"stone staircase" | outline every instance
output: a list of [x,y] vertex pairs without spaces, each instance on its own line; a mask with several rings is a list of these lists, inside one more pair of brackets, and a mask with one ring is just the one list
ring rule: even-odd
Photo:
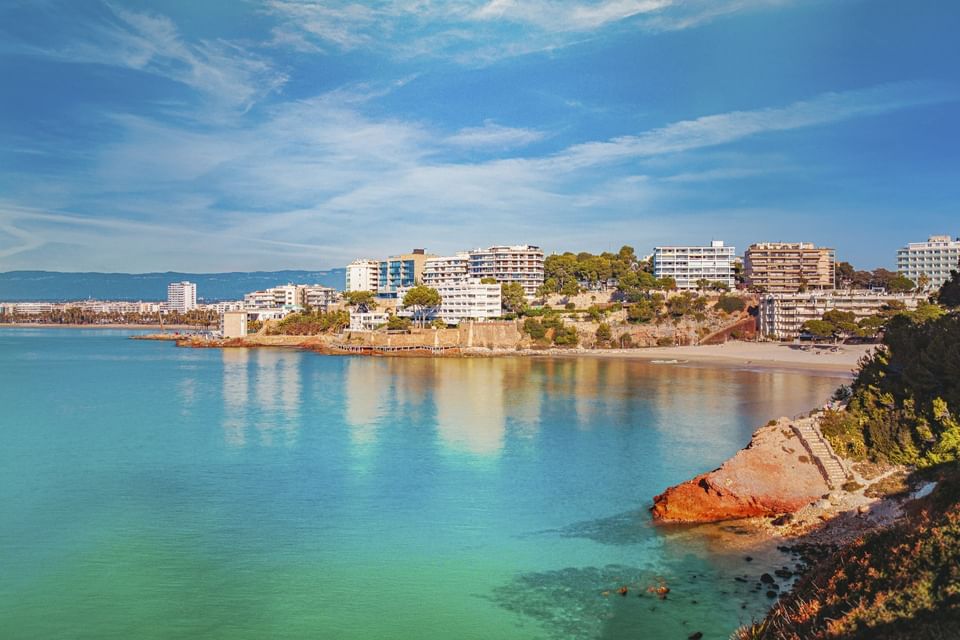
[[807,448],[831,489],[839,489],[847,480],[847,471],[840,459],[834,452],[822,434],[815,418],[804,418],[790,423],[792,427]]

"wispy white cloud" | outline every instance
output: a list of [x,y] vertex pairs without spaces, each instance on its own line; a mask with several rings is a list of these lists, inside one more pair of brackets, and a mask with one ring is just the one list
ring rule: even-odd
[[52,46],[26,45],[17,48],[18,52],[54,58],[65,63],[90,63],[125,68],[165,78],[189,87],[217,105],[245,110],[258,100],[282,87],[287,80],[286,75],[275,68],[269,60],[235,43],[222,39],[188,42],[182,37],[173,21],[158,13],[133,11],[106,3],[106,15],[99,19],[88,19],[78,31],[83,33]]
[[[345,51],[364,48],[390,52],[401,57],[441,57],[467,64],[483,64],[508,57],[555,50],[590,38],[606,27],[619,25],[647,32],[681,30],[696,26],[727,14],[794,3],[798,0],[387,0],[378,3],[363,4],[348,0],[265,0],[265,10],[282,21],[278,42],[289,41],[293,48],[302,50],[305,42],[316,42]],[[303,39],[293,38],[292,33],[302,34]]]
[[[364,95],[379,95],[382,86],[353,87],[265,109],[263,122],[247,128],[224,125],[205,132],[139,117],[117,117],[111,122],[122,131],[116,143],[100,148],[88,174],[58,198],[79,200],[99,212],[95,222],[49,209],[29,215],[0,212],[0,223],[32,235],[21,235],[16,256],[25,260],[38,250],[37,237],[58,249],[56,254],[95,268],[123,268],[123,261],[133,259],[145,269],[206,269],[257,265],[262,268],[343,264],[356,255],[388,253],[415,239],[438,251],[456,251],[461,243],[501,242],[504,237],[542,243],[599,240],[609,228],[592,222],[597,211],[603,211],[606,225],[621,223],[616,236],[652,228],[652,220],[635,215],[639,207],[650,210],[681,183],[745,177],[758,170],[757,163],[739,163],[735,154],[720,155],[712,149],[748,138],[960,99],[957,89],[928,83],[904,83],[816,96],[784,106],[732,112],[677,122],[634,135],[574,145],[549,154],[507,156],[487,145],[515,145],[545,134],[491,122],[453,135],[476,151],[465,161],[459,146],[451,152],[451,140],[426,123],[365,115]],[[666,159],[697,154],[696,171],[671,172]],[[171,249],[159,255],[149,247],[162,237]],[[87,254],[112,263],[92,265]],[[555,233],[548,229],[559,219],[565,222]]]
[[634,136],[625,136],[602,142],[591,142],[575,145],[547,160],[553,168],[570,170],[642,157],[674,153],[719,145],[760,134],[823,125],[863,116],[876,115],[910,107],[958,101],[960,92],[956,86],[923,82],[905,82],[877,86],[866,89],[826,93],[809,100],[799,101],[786,106],[724,113],[675,123]]
[[445,143],[453,146],[469,148],[483,148],[510,149],[525,146],[544,138],[543,132],[529,129],[508,127],[497,124],[487,119],[481,127],[467,127],[446,138]]

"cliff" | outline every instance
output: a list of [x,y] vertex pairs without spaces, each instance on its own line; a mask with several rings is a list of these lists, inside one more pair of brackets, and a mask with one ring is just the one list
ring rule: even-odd
[[831,490],[824,471],[818,464],[810,450],[810,445],[804,441],[788,419],[783,418],[759,429],[755,432],[749,445],[717,469],[670,488],[654,498],[652,513],[656,520],[672,522],[705,522],[777,514],[796,511]]

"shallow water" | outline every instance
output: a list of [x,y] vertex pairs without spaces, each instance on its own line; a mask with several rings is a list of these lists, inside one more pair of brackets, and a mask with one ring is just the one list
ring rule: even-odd
[[[660,365],[608,359],[449,359],[329,357],[289,350],[188,350],[165,343],[131,341],[120,331],[0,329],[0,621],[3,638],[682,638],[698,630],[707,638],[725,638],[742,621],[761,615],[771,601],[753,589],[757,574],[785,562],[775,550],[723,528],[653,527],[645,509],[654,493],[717,465],[747,442],[753,429],[773,416],[797,414],[825,401],[841,379],[804,373]],[[662,581],[672,589],[666,601],[645,592]],[[603,593],[627,585],[628,596]],[[732,581],[747,573],[750,583]]]

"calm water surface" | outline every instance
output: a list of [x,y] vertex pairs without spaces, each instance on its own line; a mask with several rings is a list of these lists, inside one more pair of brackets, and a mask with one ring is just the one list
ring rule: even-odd
[[[770,602],[731,578],[783,563],[774,549],[751,549],[758,561],[749,564],[717,529],[653,527],[646,512],[651,497],[669,485],[715,467],[748,441],[752,429],[775,416],[797,414],[825,401],[841,380],[835,377],[593,359],[393,359],[330,357],[284,350],[186,350],[164,343],[131,341],[119,331],[0,329],[0,637],[11,638],[682,638],[698,630],[707,638],[726,638],[739,622],[761,615]],[[642,592],[662,581],[672,588],[665,602]],[[628,597],[602,594],[623,584],[632,588]]]

